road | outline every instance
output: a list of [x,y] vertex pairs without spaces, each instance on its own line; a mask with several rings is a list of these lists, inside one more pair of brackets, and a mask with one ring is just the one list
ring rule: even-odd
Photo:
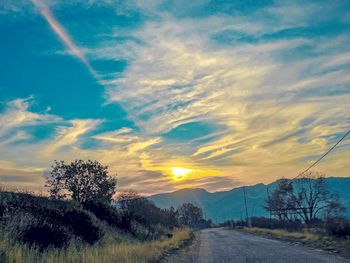
[[191,263],[195,262],[204,263],[208,262],[219,263],[237,262],[238,263],[341,263],[350,262],[350,260],[346,259],[321,251],[316,250],[298,245],[254,235],[237,231],[222,229],[224,228],[215,228],[200,231],[198,237],[192,246],[170,257],[163,262],[169,263],[176,262]]

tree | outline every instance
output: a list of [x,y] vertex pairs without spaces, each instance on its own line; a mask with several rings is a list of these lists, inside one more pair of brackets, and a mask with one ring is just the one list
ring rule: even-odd
[[[265,206],[265,209],[273,213],[280,221],[295,219],[297,216],[307,224],[314,222],[319,216],[321,214],[325,216],[343,212],[342,206],[337,197],[329,192],[324,175],[317,172],[309,172],[305,177],[294,180],[283,179],[279,181],[277,186],[271,196],[269,196]],[[291,217],[293,214],[294,218]]]
[[277,186],[273,192],[268,198],[264,207],[264,208],[272,214],[276,216],[280,221],[290,220],[290,217],[291,213],[294,209],[293,189],[293,185],[290,180],[286,179],[281,179],[280,181],[279,179]]
[[297,191],[296,192],[293,199],[296,211],[304,221],[306,223],[310,223],[314,221],[317,217],[320,212],[325,210],[330,204],[329,202],[333,200],[328,190],[324,175],[317,172],[311,172],[304,177],[299,179],[295,181]]
[[192,227],[195,227],[203,217],[203,213],[201,208],[195,206],[191,203],[185,203],[181,205],[177,210],[179,218],[182,224]]
[[145,198],[136,192],[132,191],[126,191],[128,192],[123,192],[117,195],[117,202],[120,208],[126,210],[134,210],[142,203],[146,201]]
[[178,213],[177,209],[176,211],[172,205],[171,207],[167,209],[167,208],[162,209],[162,210],[165,215],[163,221],[163,225],[165,225],[170,228],[179,227],[180,225]]
[[123,212],[129,222],[134,221],[138,223],[143,225],[147,230],[147,234],[144,238],[145,240],[152,239],[158,234],[159,234],[162,227],[171,228],[179,226],[176,211],[173,209],[162,209],[157,207],[153,202],[133,191],[125,192],[119,194],[117,198],[117,202],[120,208]]
[[84,203],[92,201],[110,202],[115,192],[116,184],[116,178],[108,176],[108,167],[102,165],[98,162],[89,160],[88,161],[76,160],[67,165],[64,161],[55,161],[55,165],[52,165],[52,170],[50,176],[48,177],[46,186],[50,188],[49,191],[52,198],[61,199],[70,198],[79,202],[80,203]]
[[340,200],[339,196],[336,194],[334,194],[327,202],[328,205],[327,206],[325,209],[325,218],[326,220],[332,218],[343,218],[345,213],[346,209]]

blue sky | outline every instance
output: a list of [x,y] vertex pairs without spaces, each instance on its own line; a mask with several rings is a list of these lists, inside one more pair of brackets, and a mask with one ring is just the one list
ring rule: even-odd
[[[95,159],[109,166],[112,174],[118,174],[120,190],[133,189],[146,194],[173,190],[184,187],[202,187],[212,191],[232,188],[238,185],[272,181],[280,177],[292,177],[316,159],[349,129],[350,117],[350,46],[350,1],[212,1],[206,0],[182,1],[83,1],[5,0],[0,2],[0,181],[20,187],[40,188],[53,160]],[[349,176],[350,143],[348,139],[317,168],[330,176]],[[182,168],[182,175],[174,175],[174,168]]]

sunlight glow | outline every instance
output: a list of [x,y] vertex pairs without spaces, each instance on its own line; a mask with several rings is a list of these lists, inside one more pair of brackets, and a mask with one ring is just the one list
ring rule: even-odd
[[173,168],[172,169],[172,174],[175,179],[180,180],[178,179],[183,179],[183,177],[187,175],[193,171],[190,169],[188,169],[180,167],[175,167]]

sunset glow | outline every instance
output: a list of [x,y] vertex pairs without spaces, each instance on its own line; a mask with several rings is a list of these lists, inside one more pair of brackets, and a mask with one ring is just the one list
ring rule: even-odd
[[185,176],[192,172],[192,170],[190,169],[183,168],[179,167],[175,167],[173,168],[172,169],[172,174],[174,178],[174,179],[179,180],[183,179]]
[[[117,174],[119,191],[133,190],[148,194],[173,191],[185,187],[203,188],[209,191],[227,190],[242,185],[272,182],[281,177],[292,178],[334,145],[349,128],[350,91],[349,86],[350,50],[350,1],[344,1],[272,1],[192,1],[189,7],[185,1],[49,1],[43,0],[0,2],[0,59],[0,182],[30,189],[42,189],[53,160],[72,161],[76,159],[97,160],[108,167],[111,174]],[[350,142],[348,137],[314,168],[329,176],[348,177],[350,169]]]

